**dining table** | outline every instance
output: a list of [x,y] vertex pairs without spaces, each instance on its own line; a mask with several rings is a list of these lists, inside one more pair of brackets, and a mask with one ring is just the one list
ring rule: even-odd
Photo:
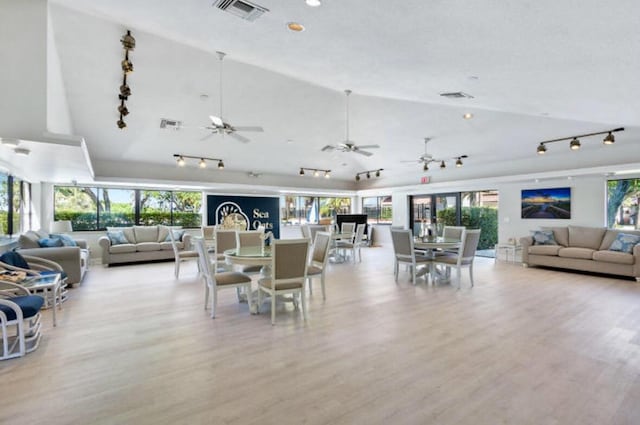
[[[272,264],[271,250],[269,246],[250,246],[225,250],[223,254],[226,263],[230,265],[248,266],[261,266],[260,274],[260,278],[266,278],[271,276],[271,262]],[[249,306],[251,314],[258,314],[258,295],[257,290],[252,292],[252,304]],[[240,300],[245,302],[247,301],[246,294],[240,294]]]
[[[423,238],[417,237],[414,240],[414,249],[417,250],[424,251],[426,256],[432,259],[435,258],[439,250],[448,250],[460,248],[462,242],[458,239],[445,238],[441,237],[427,237]],[[425,268],[421,275],[428,273],[430,274],[432,282],[436,282],[445,283],[449,282],[450,274],[448,271],[442,272],[437,269],[434,264],[430,263],[429,267]]]
[[329,261],[332,263],[344,263],[346,260],[346,256],[340,253],[339,241],[346,241],[351,242],[355,234],[354,232],[331,232],[332,247],[329,256]]

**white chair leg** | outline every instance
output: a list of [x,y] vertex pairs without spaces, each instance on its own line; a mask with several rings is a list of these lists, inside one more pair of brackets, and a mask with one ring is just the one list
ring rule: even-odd
[[262,292],[263,292],[259,287],[258,289],[258,298],[257,311],[258,315],[260,312],[260,308],[262,304],[263,300],[263,296]]
[[470,277],[471,287],[475,286],[474,285],[473,274],[473,262],[472,262],[469,267],[469,271]]
[[304,290],[300,292],[300,301],[302,305],[303,318],[305,322],[307,320],[307,316],[305,291]]
[[398,261],[396,259],[394,262],[394,274],[395,282],[397,282],[398,281],[399,265]]
[[180,260],[178,256],[175,261],[175,270],[174,268],[175,277],[177,278],[179,277],[180,265]]
[[271,292],[271,324],[274,325],[275,325],[275,319],[276,301],[276,297],[275,292]]
[[458,283],[458,289],[462,288],[461,287],[461,269],[460,267],[456,267],[456,275]]
[[208,286],[205,282],[205,296],[204,309],[206,310],[208,306],[209,299],[210,293],[209,288],[209,284]]
[[311,277],[307,277],[307,280],[309,288],[309,294],[312,295],[313,279]]
[[323,300],[326,300],[325,281],[325,279],[324,270],[321,275],[321,285]]
[[417,268],[415,264],[411,266],[412,276],[412,281],[413,285],[416,285],[416,270]]
[[214,287],[214,289],[212,289],[212,295],[211,314],[211,318],[215,318],[215,311],[217,303],[217,291]]
[[251,309],[253,299],[252,301],[252,299],[253,293],[252,295],[251,283],[247,283],[249,284],[245,285],[245,291],[247,295],[247,301],[250,311]]

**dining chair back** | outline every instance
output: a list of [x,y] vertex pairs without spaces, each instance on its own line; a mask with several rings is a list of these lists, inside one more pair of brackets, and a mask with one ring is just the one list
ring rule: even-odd
[[236,231],[236,245],[238,248],[247,247],[259,247],[263,246],[264,242],[264,227],[262,230],[242,231]]
[[[171,243],[174,254],[175,263],[174,272],[176,278],[179,278],[180,268],[181,262],[191,260],[198,260],[198,252],[194,250],[179,249],[177,242],[173,229],[169,229],[168,235]],[[198,265],[198,270],[200,271],[199,263]]]
[[262,296],[263,292],[269,294],[271,298],[271,317],[272,325],[275,324],[276,298],[277,295],[286,294],[298,295],[302,306],[303,316],[305,322],[307,318],[305,294],[305,282],[307,278],[308,256],[310,240],[303,237],[303,239],[295,239],[275,240],[271,248],[272,262],[272,273],[271,277],[266,277],[259,280],[259,293],[258,310],[262,303]]
[[319,232],[324,232],[328,231],[327,228],[329,226],[323,225],[309,225],[310,235],[310,239],[312,244],[314,243],[316,234]]
[[458,288],[461,286],[461,268],[465,267],[469,268],[471,287],[474,287],[473,274],[473,264],[480,237],[481,230],[477,229],[473,230],[465,229],[462,234],[462,243],[457,253],[452,253],[436,256],[432,263],[439,265],[443,265],[447,267],[455,267],[457,276]]
[[431,258],[422,255],[418,255],[414,249],[413,238],[412,231],[408,230],[395,229],[391,229],[392,242],[394,251],[394,274],[395,280],[397,283],[399,270],[399,263],[409,264],[412,275],[412,282],[415,286],[417,275],[417,269],[419,265],[424,265],[428,266],[431,262]]
[[454,239],[460,241],[462,240],[462,235],[464,231],[466,228],[463,226],[444,226],[443,231],[443,235],[442,235],[444,239]]
[[204,240],[198,239],[194,241],[198,255],[201,273],[205,286],[205,295],[204,306],[206,311],[210,300],[211,304],[211,317],[215,319],[217,303],[217,293],[219,289],[226,288],[243,288],[247,296],[247,301],[251,306],[251,279],[248,275],[237,272],[229,272],[215,273],[209,254],[206,248]]
[[314,277],[320,276],[323,300],[326,299],[325,281],[326,267],[328,261],[331,244],[331,234],[328,232],[317,232],[312,249],[311,259],[307,271],[307,278],[309,289],[309,293],[312,294],[312,281]]
[[203,239],[208,240],[212,240],[214,239],[216,226],[209,226],[203,225],[202,227],[201,225],[202,235]]
[[308,224],[302,224],[300,228],[301,229],[301,233],[303,238],[306,238],[311,240],[311,233],[310,228]]
[[354,222],[343,222],[341,225],[341,233],[354,233],[356,230],[356,223]]

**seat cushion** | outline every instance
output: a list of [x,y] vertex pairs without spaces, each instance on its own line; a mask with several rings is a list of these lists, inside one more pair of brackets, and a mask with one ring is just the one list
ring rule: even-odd
[[160,243],[156,242],[139,242],[135,245],[136,247],[136,251],[141,252],[160,251],[161,247]]
[[220,286],[226,285],[243,283],[247,283],[251,282],[251,277],[245,274],[238,272],[223,272],[221,273],[216,273],[215,277],[217,285],[222,285]]
[[134,244],[121,244],[119,245],[114,245],[110,246],[109,251],[111,254],[130,253],[136,252],[136,245]]
[[[160,249],[163,250],[171,250],[173,249],[172,244],[171,242],[160,242]],[[181,247],[178,248],[181,249]],[[177,245],[179,244],[178,242]]]
[[593,259],[597,261],[607,262],[611,263],[633,265],[635,259],[633,255],[628,253],[613,251],[605,250],[600,251],[596,251],[593,255]]
[[[21,309],[24,319],[30,318],[36,315],[40,310],[44,302],[42,297],[35,295],[29,295],[25,296],[19,296],[6,299],[16,304]],[[16,320],[16,316],[15,312],[12,308],[5,305],[0,305],[0,309],[7,317],[8,321]]]
[[22,255],[15,251],[5,251],[0,257],[0,262],[16,267],[24,269],[30,269],[29,265]]
[[[295,281],[297,282],[279,283],[276,286],[276,290],[283,290],[298,289],[303,288],[303,281]],[[271,278],[259,279],[259,285],[269,289],[273,289],[273,282]]]
[[312,266],[308,266],[307,271],[307,275],[317,275],[322,273],[323,269],[319,267],[311,265]]
[[258,273],[261,271],[262,267],[263,266],[257,265],[246,265],[241,268],[241,269],[243,273]]
[[543,255],[557,256],[559,250],[563,247],[559,245],[533,245],[528,248],[528,254]]
[[567,248],[561,248],[558,252],[558,256],[566,258],[586,259],[593,260],[593,255],[596,251],[594,249],[584,248],[569,247]]
[[18,242],[18,246],[23,249],[27,249],[38,248],[40,247],[38,240],[42,238],[36,233],[32,231],[28,231],[19,236]]

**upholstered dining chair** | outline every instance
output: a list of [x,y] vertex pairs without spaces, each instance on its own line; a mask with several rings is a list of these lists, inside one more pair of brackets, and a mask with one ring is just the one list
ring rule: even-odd
[[[2,338],[2,346],[0,352],[0,360],[8,359],[22,356],[37,349],[40,341],[41,316],[40,311],[44,303],[43,297],[36,295],[31,295],[27,289],[18,284],[11,282],[0,281],[0,330]],[[13,331],[15,326],[15,334]]]
[[[236,231],[236,248],[252,247],[259,248],[264,245],[264,228],[259,228],[258,230],[244,231]],[[257,265],[246,265],[241,268],[242,273],[260,273],[263,266]]]
[[317,232],[315,238],[312,250],[310,262],[307,269],[307,278],[310,296],[312,293],[312,283],[314,277],[320,277],[323,300],[327,299],[326,298],[325,282],[326,266],[328,261],[331,244],[331,234],[327,232]]
[[469,270],[470,281],[472,287],[474,286],[473,275],[473,264],[480,237],[481,229],[471,230],[465,229],[462,234],[462,243],[457,253],[449,253],[436,256],[433,261],[433,265],[441,265],[450,268],[456,268],[456,273],[459,289],[461,285],[461,268],[466,266]]
[[204,242],[201,238],[194,241],[198,255],[201,274],[205,285],[205,298],[204,305],[206,311],[210,300],[211,318],[215,318],[216,313],[218,290],[226,288],[244,288],[249,306],[251,306],[252,300],[251,281],[251,277],[245,274],[238,272],[227,272],[215,273],[215,261],[213,265]]
[[215,252],[218,260],[224,260],[224,251],[231,249],[235,249],[237,244],[236,237],[236,230],[224,230],[216,227],[215,234]]
[[300,226],[301,233],[303,238],[306,238],[311,240],[311,234],[310,227],[309,225],[305,223]]
[[179,278],[180,268],[180,264],[185,261],[194,260],[198,260],[198,252],[194,250],[190,250],[180,249],[174,233],[173,229],[169,229],[168,234],[174,252],[175,264],[174,270],[175,278]]
[[354,264],[356,261],[356,252],[358,255],[360,263],[361,261],[361,247],[365,244],[363,240],[366,224],[358,224],[356,229],[355,236],[352,242],[351,241],[340,243],[339,247],[344,250],[352,250],[351,254]]
[[271,247],[272,263],[271,272],[271,276],[263,278],[258,281],[258,313],[260,310],[264,293],[268,294],[271,298],[271,323],[275,326],[276,300],[276,296],[286,294],[299,295],[302,307],[303,317],[306,322],[307,316],[305,290],[305,284],[307,277],[307,262],[310,240],[303,237],[303,239],[295,239],[275,240]]
[[[452,239],[462,241],[462,235],[466,227],[464,226],[444,226],[442,235],[443,239]],[[454,253],[454,254],[458,252],[458,248],[450,248],[440,251],[436,251],[435,255],[440,255],[443,253]]]
[[404,263],[408,265],[411,273],[412,273],[412,283],[416,285],[417,271],[418,266],[430,266],[431,262],[431,258],[417,254],[414,249],[412,232],[408,230],[391,229],[392,242],[394,251],[394,274],[395,280],[397,283],[399,271],[399,263]]

